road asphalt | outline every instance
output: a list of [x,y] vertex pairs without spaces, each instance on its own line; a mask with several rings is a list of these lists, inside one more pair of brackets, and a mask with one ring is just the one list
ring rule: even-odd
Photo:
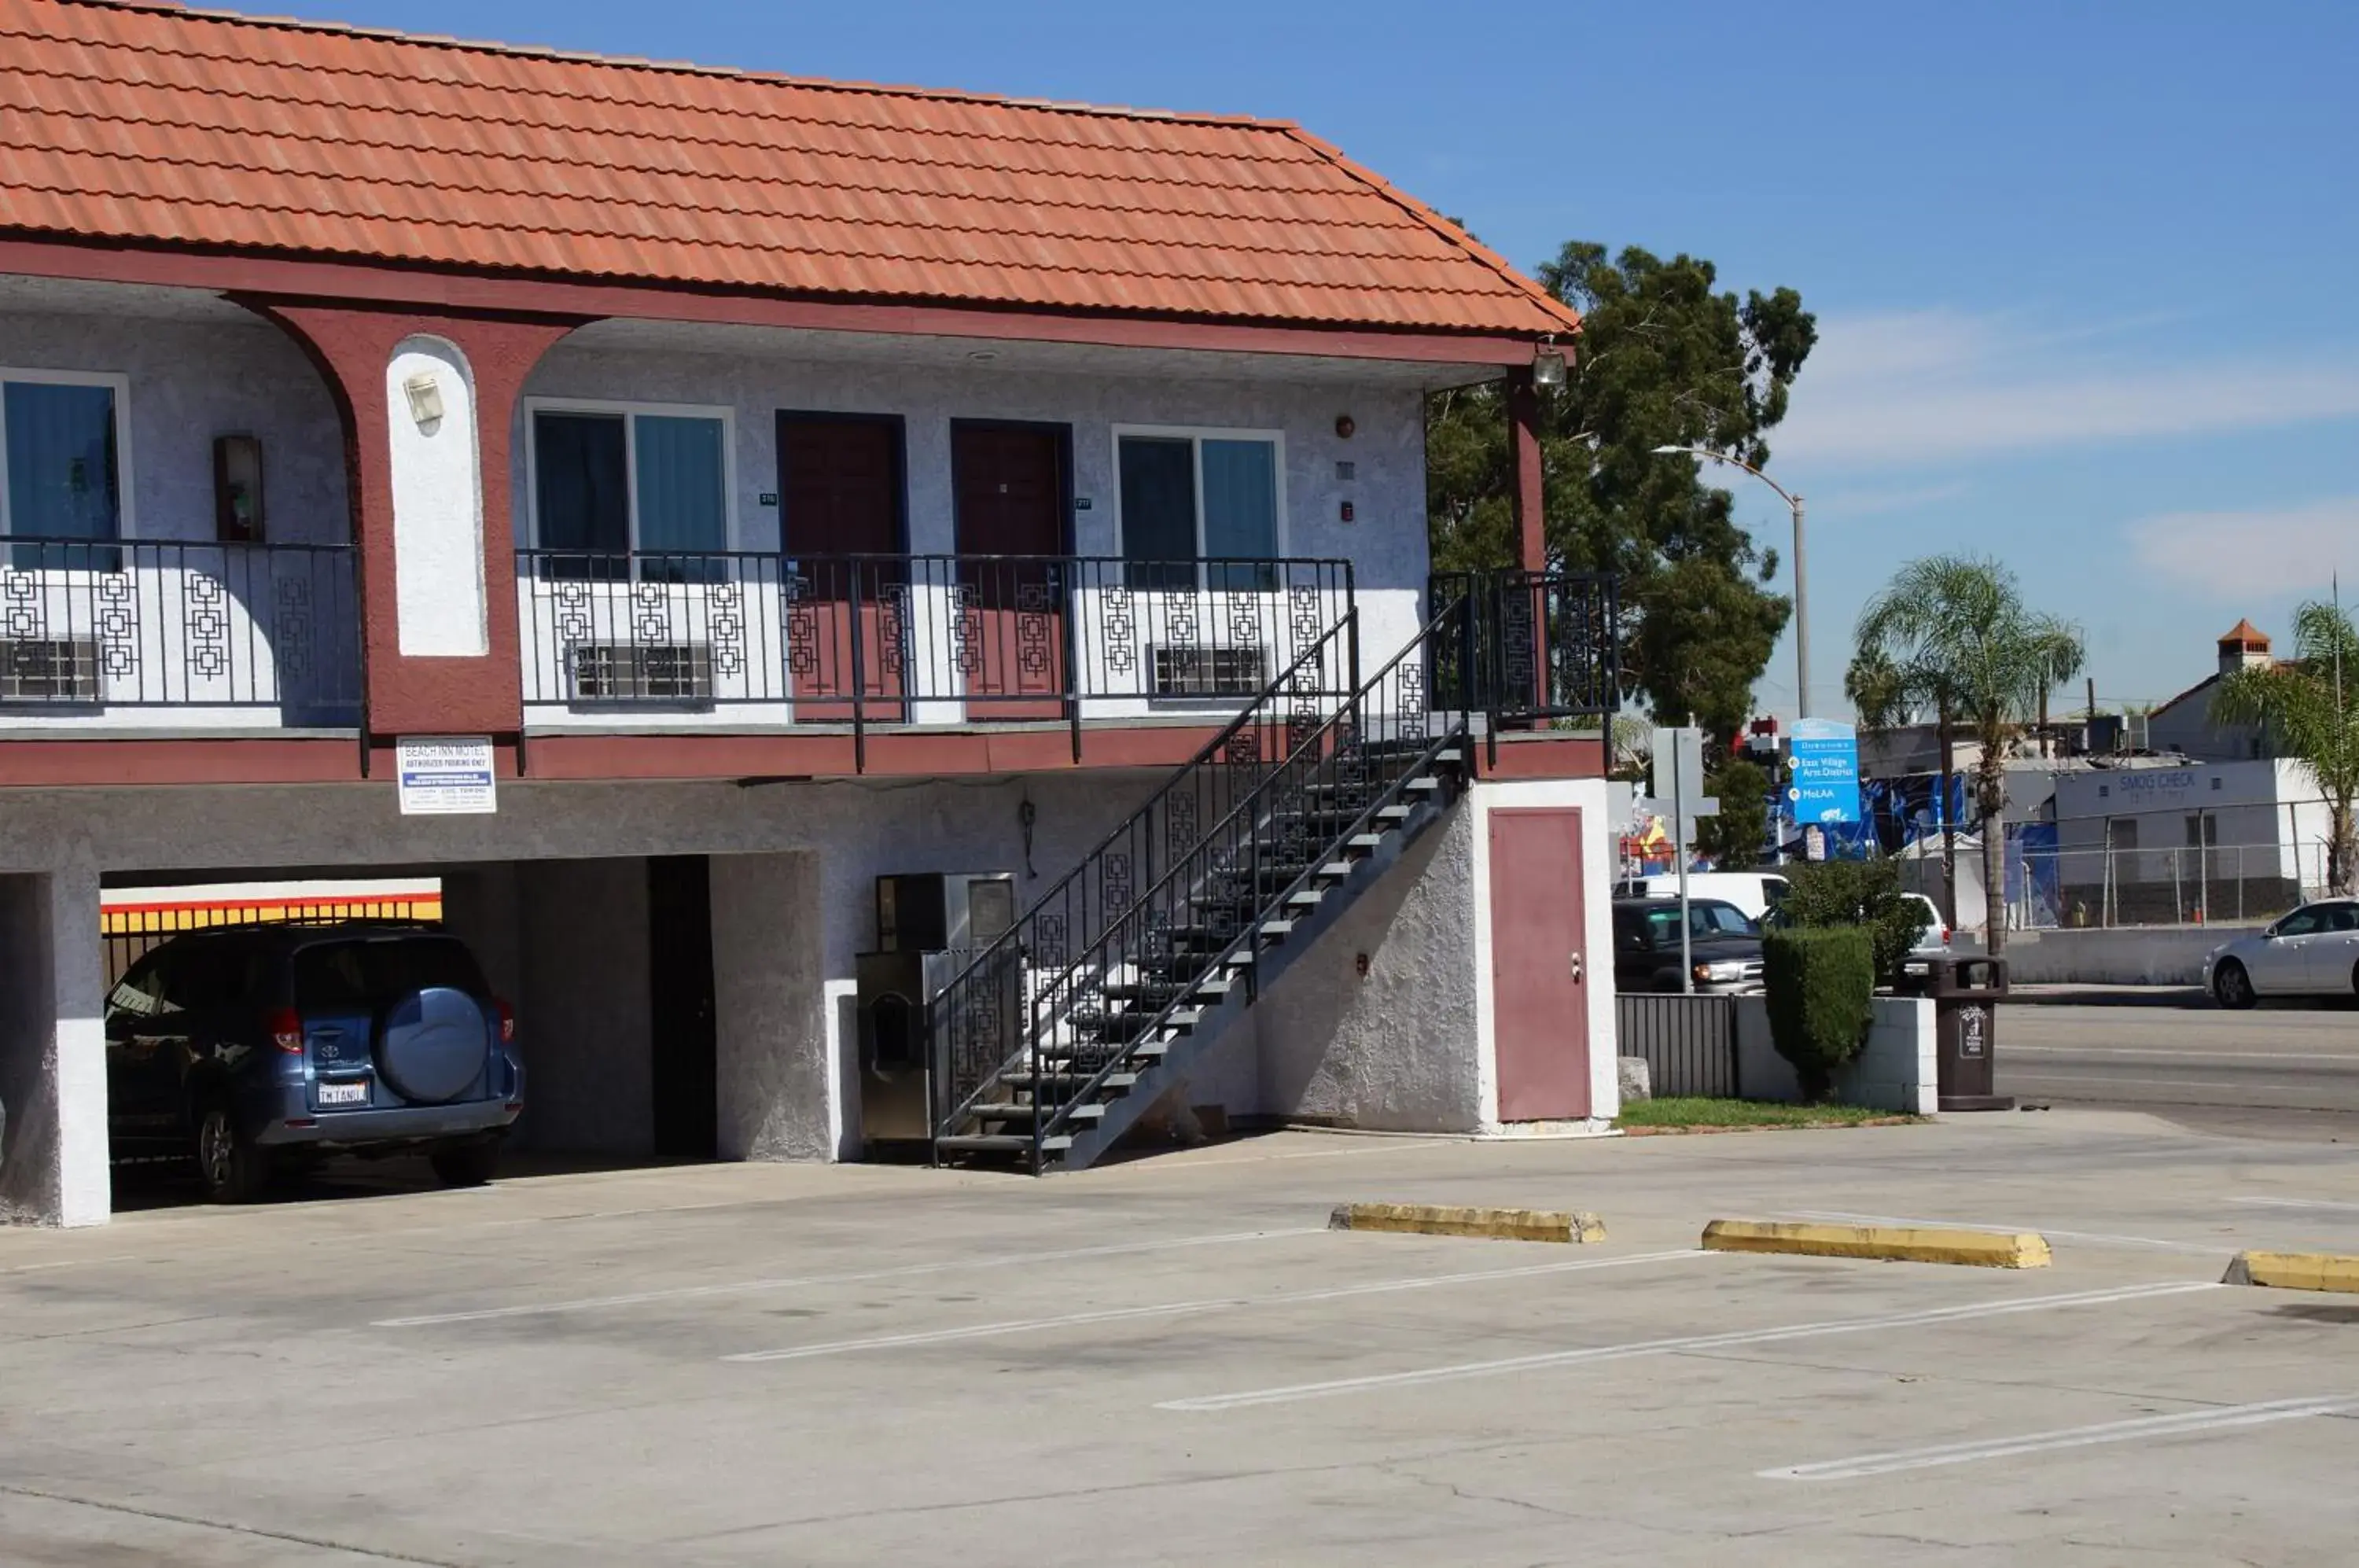
[[2347,1005],[2272,1003],[2250,1011],[2223,1011],[2194,992],[2117,987],[2041,996],[2001,1009],[1996,1056],[1999,1092],[2057,1104],[2139,1109],[2216,1130],[2252,1135],[2359,1142],[2359,1011]]

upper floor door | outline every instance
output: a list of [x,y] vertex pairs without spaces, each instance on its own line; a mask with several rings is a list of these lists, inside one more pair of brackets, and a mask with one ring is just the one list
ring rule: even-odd
[[952,427],[953,487],[961,604],[952,634],[972,718],[1061,717],[1061,703],[1041,701],[1063,693],[1067,663],[1065,612],[1069,568],[1040,559],[1071,553],[1070,428],[1062,425],[957,420]]
[[[903,426],[897,417],[781,412],[777,417],[781,545],[796,580],[786,611],[788,670],[799,719],[837,722],[852,716],[846,700],[854,694],[853,670],[860,670],[859,695],[890,703],[903,696],[909,639],[908,576],[905,564]],[[890,706],[871,716],[892,717]]]

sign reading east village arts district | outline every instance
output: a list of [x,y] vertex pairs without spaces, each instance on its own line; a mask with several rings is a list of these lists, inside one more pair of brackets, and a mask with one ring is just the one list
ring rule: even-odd
[[396,748],[401,814],[478,814],[496,812],[496,800],[492,743],[488,737],[444,737],[429,739],[400,738]]
[[1853,727],[1827,720],[1801,719],[1793,727],[1790,747],[1790,794],[1795,820],[1799,824],[1856,823],[1862,815],[1858,778],[1859,759],[1856,734]]

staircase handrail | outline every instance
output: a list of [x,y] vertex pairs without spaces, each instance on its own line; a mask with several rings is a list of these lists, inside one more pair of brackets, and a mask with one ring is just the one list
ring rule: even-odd
[[[1369,698],[1389,683],[1410,654],[1428,650],[1434,632],[1456,616],[1462,640],[1471,634],[1470,595],[1462,593],[1431,617],[1386,665],[1267,773],[1239,804],[1204,833],[1126,912],[1091,945],[1090,954],[1104,948],[1157,894],[1164,892],[1214,837],[1250,811],[1258,816],[1257,803],[1306,753],[1318,749],[1347,724],[1364,738],[1362,721]],[[1440,751],[1471,732],[1471,705],[1462,683],[1458,724],[1428,739],[1424,750],[1387,785],[1374,793],[1351,822],[1312,851],[1307,866],[1288,887],[1264,899],[1225,947],[1203,962],[1201,973],[1222,970],[1243,944],[1253,942],[1272,908],[1284,908],[1336,850],[1363,830]],[[1070,1124],[1073,1106],[1089,1103],[1113,1073],[1129,1063],[1141,1041],[1167,1026],[1172,1014],[1193,999],[1185,988],[1169,999],[1045,1121],[1036,1116],[1033,1123],[1034,1161],[1037,1170],[1041,1141]],[[1037,1075],[1039,1032],[1037,1023],[1026,1032]],[[1087,967],[1086,954],[1067,968],[1066,977]]]

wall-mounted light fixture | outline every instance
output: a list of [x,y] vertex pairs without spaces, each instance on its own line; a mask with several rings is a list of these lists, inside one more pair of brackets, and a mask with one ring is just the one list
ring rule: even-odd
[[1334,423],[1335,433],[1339,438],[1348,440],[1355,433],[1356,426],[1354,419],[1347,414],[1338,416]]
[[430,434],[444,416],[444,404],[437,377],[432,373],[422,373],[405,379],[403,386],[413,421],[425,432]]
[[1564,356],[1555,346],[1553,334],[1542,338],[1534,354],[1531,370],[1534,384],[1539,387],[1554,390],[1564,386],[1567,378],[1567,367]]

